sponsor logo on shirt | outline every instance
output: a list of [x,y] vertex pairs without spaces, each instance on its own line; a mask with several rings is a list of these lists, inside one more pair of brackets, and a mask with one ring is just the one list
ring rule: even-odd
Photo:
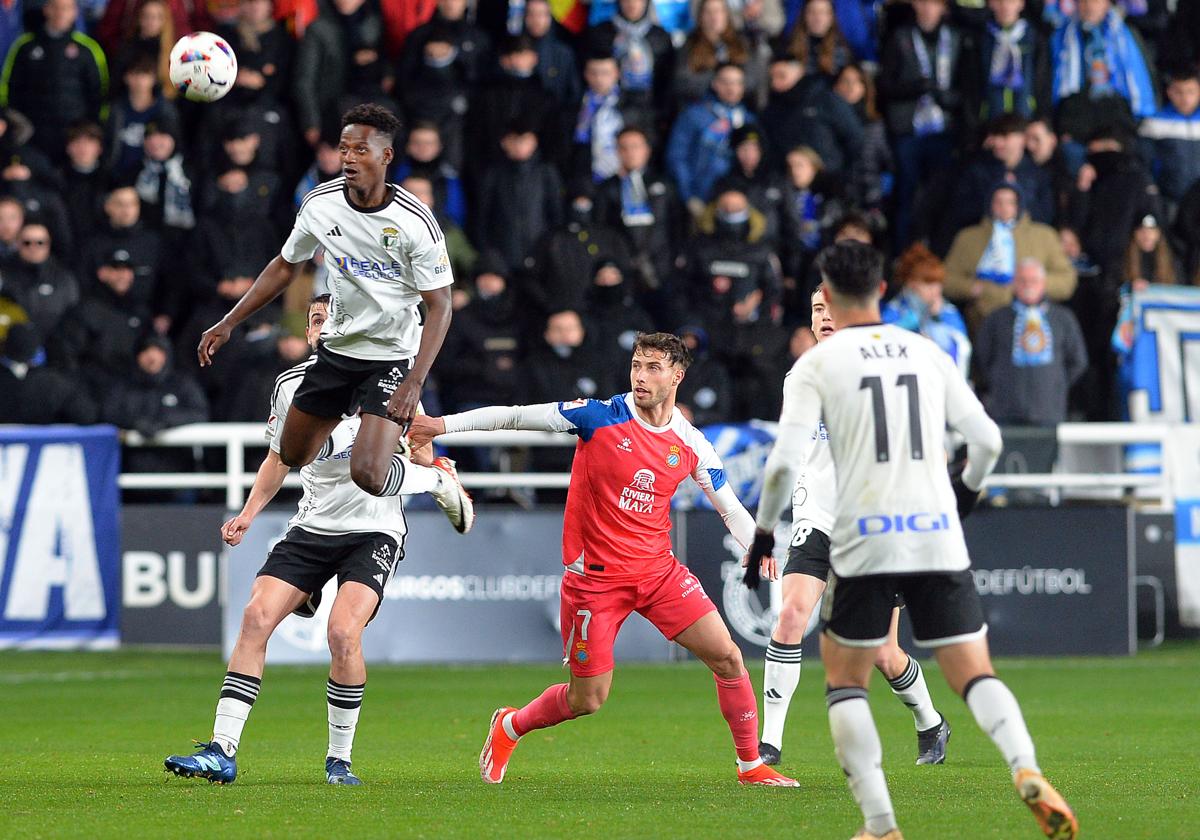
[[630,484],[622,489],[618,504],[619,509],[640,513],[652,513],[655,501],[654,484],[656,480],[656,476],[651,470],[642,468],[636,471]]
[[401,263],[393,260],[389,263],[385,263],[353,257],[335,257],[334,261],[342,274],[346,276],[366,279],[389,280],[401,279],[403,270]]
[[625,437],[618,443],[616,448],[621,451],[629,453],[632,452],[631,439],[627,437]]
[[435,275],[440,275],[444,274],[450,270],[450,263],[447,251],[443,248],[440,253],[437,264],[435,266],[433,271]]
[[891,515],[872,515],[858,518],[857,522],[859,536],[868,537],[891,533],[920,532],[932,532],[950,530],[950,515],[944,512],[939,513],[920,512],[906,515],[901,514]]

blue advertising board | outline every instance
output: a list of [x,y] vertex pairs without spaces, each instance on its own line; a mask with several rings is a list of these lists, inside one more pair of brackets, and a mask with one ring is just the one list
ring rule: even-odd
[[119,592],[119,492],[120,448],[115,428],[107,426],[85,427],[0,427],[0,648],[91,648],[116,646],[119,638],[120,597]]

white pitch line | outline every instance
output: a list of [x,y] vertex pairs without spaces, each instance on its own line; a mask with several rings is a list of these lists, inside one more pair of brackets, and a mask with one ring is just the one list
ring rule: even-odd
[[0,674],[0,684],[24,684],[44,682],[88,682],[106,680],[123,679],[142,675],[153,676],[147,672],[131,670],[110,670],[106,671],[65,671],[55,672]]

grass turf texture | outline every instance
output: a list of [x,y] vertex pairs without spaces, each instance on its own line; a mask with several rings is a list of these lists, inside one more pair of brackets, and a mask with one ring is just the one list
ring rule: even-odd
[[[224,664],[214,654],[75,653],[0,653],[0,837],[474,837],[848,838],[861,822],[831,749],[818,664],[807,664],[791,710],[782,769],[802,781],[800,790],[744,788],[736,784],[731,738],[719,714],[711,676],[699,665],[619,666],[610,703],[596,716],[523,738],[502,787],[483,785],[475,764],[491,712],[499,703],[521,704],[564,675],[558,667],[372,667],[353,756],[365,788],[334,788],[324,785],[326,671],[315,668],[270,667],[243,739],[237,783],[226,787],[163,775],[163,757],[190,749],[190,738],[207,739]],[[1146,652],[1133,659],[1002,660],[998,668],[1021,702],[1047,773],[1077,809],[1085,838],[1194,838],[1200,836],[1200,645]],[[926,666],[931,692],[955,728],[946,766],[916,768],[913,719],[876,675],[870,702],[883,739],[886,770],[902,829],[908,838],[1041,838],[995,750],[931,664]],[[761,688],[761,663],[751,663],[756,688]]]

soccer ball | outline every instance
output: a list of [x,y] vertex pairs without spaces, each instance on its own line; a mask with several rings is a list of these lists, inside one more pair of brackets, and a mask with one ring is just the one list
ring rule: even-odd
[[182,95],[189,100],[200,102],[214,102],[227,94],[232,87],[237,73],[237,60],[232,48],[225,39],[208,32],[197,32],[182,37],[174,46],[170,54],[169,75],[171,81]]

